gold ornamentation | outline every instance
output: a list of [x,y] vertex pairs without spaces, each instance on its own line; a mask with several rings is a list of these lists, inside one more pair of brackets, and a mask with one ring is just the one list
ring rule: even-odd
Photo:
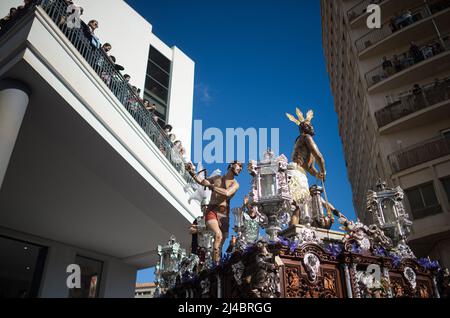
[[299,108],[296,108],[296,112],[298,119],[294,116],[288,113],[286,113],[286,115],[290,121],[294,122],[298,127],[299,125],[303,123],[310,124],[314,116],[314,112],[311,110],[308,111],[306,117],[306,119],[303,114]]

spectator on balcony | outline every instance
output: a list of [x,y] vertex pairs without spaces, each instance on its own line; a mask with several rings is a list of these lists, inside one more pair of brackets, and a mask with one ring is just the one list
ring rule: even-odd
[[173,129],[173,128],[170,124],[166,124],[163,129],[164,129],[164,131],[168,137],[170,135]]
[[418,84],[414,84],[412,91],[414,103],[414,106],[415,110],[418,110],[423,108],[425,104],[425,101],[423,91],[420,85]]
[[103,73],[107,68],[108,70],[108,64],[105,59],[104,56],[106,56],[112,64],[115,64],[115,58],[114,56],[110,56],[109,53],[110,52],[112,48],[111,44],[107,43],[105,43],[101,48],[104,54],[105,55],[101,54],[100,55],[96,64],[99,71],[97,72]]
[[127,74],[126,74],[123,76],[126,83],[128,83],[129,86],[130,84],[131,76]]
[[18,12],[18,14],[22,14],[28,9],[32,6],[34,1],[30,0],[24,0],[24,4],[20,6],[17,8]]
[[6,16],[0,20],[0,30],[5,29],[7,25],[13,21],[14,21],[17,16],[18,10],[15,8],[11,8],[8,15]]
[[414,84],[413,87],[412,92],[414,96],[418,96],[422,94],[422,89],[420,85],[418,84]]
[[394,74],[395,74],[395,70],[392,62],[385,56],[383,58],[382,68],[385,74],[385,77],[388,77]]
[[433,51],[433,56],[437,55],[445,51],[444,47],[443,46],[440,41],[436,40],[431,45],[432,53]]
[[95,47],[96,48],[100,48],[101,44],[99,39],[95,34],[95,30],[97,30],[99,26],[99,25],[97,20],[91,20],[87,25],[83,23],[82,22],[82,26],[83,32],[86,38],[90,41],[91,45]]
[[413,13],[409,10],[407,10],[401,15],[400,20],[401,18],[401,23],[399,23],[400,27],[403,28],[408,26],[414,23],[413,17],[412,14]]
[[395,69],[395,73],[396,71],[397,73],[403,70],[403,64],[401,60],[399,59],[398,55],[394,55],[393,58],[392,63]]
[[418,47],[414,41],[412,41],[411,43],[410,41],[410,46],[409,51],[411,58],[413,58],[415,64],[416,64],[424,60],[424,57],[422,52],[419,47]]
[[390,24],[389,25],[391,29],[392,33],[394,33],[399,30],[399,27],[397,23],[398,12],[394,13],[394,14],[390,20]]
[[144,99],[144,103],[143,101],[144,106],[149,112],[153,114],[155,112],[156,108],[156,104],[154,104],[154,103],[150,105],[150,102],[148,100]]
[[109,43],[104,43],[101,48],[102,48],[102,49],[105,54],[105,55],[109,56],[109,53],[112,49],[112,45]]

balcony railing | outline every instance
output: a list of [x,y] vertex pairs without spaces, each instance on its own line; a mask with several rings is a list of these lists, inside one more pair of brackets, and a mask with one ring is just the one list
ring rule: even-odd
[[[91,41],[86,36],[81,28],[69,28],[66,22],[68,15],[67,11],[68,5],[64,0],[33,0],[20,14],[6,24],[0,31],[0,36],[6,32],[18,21],[32,11],[37,6],[41,6],[42,8],[72,44],[118,99],[129,113],[141,127],[168,160],[175,169],[179,172],[186,182],[190,182],[191,178],[185,169],[183,158],[174,148],[168,136],[159,124],[155,121],[151,112],[146,109],[141,99],[136,93],[118,70],[113,62],[105,53],[102,49],[92,45]],[[87,26],[82,20],[81,25]]]
[[426,162],[440,158],[450,154],[450,136],[441,136],[413,146],[412,146],[392,154],[388,157],[393,173],[397,173],[404,170],[408,169]]
[[394,55],[393,59],[388,59],[380,65],[366,73],[365,77],[369,87],[370,87],[386,79],[411,67],[423,61],[446,52],[450,49],[450,35],[446,34],[439,38],[435,38],[432,40],[427,41],[421,44],[415,44],[419,47],[417,51],[411,50],[398,55]]
[[413,8],[399,16],[393,18],[388,22],[382,25],[381,29],[374,29],[364,35],[355,42],[358,52],[361,52],[381,41],[392,34],[398,32],[402,29],[418,22],[446,9],[450,8],[450,0],[440,0],[436,1],[433,1],[415,8]]
[[361,16],[367,12],[367,7],[371,4],[379,4],[386,0],[362,0],[362,1],[358,3],[350,9],[347,12],[348,20],[351,22]]
[[409,92],[404,94],[400,94],[396,101],[388,105],[384,108],[376,112],[375,115],[377,122],[379,128],[383,127],[399,119],[419,111],[448,100],[450,99],[450,77],[440,81],[423,86],[420,90],[413,92]]

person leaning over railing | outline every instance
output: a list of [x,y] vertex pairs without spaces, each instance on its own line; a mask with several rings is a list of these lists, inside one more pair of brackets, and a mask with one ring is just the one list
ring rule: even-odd
[[85,23],[81,23],[81,24],[85,37],[90,41],[91,45],[97,48],[101,48],[101,44],[99,39],[95,34],[95,30],[98,29],[99,25],[97,20],[92,20],[86,25]]

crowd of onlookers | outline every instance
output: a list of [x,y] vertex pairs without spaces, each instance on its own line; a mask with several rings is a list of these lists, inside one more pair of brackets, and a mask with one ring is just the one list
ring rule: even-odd
[[[155,121],[160,128],[161,133],[155,141],[159,144],[159,148],[166,156],[170,155],[172,159],[186,161],[186,151],[181,142],[172,132],[172,126],[166,123],[157,113],[157,104],[142,97],[142,90],[131,84],[131,77],[128,73],[123,75],[119,72],[126,70],[123,66],[117,63],[117,58],[110,54],[113,48],[111,44],[107,42],[103,43],[97,35],[96,31],[99,27],[99,22],[94,19],[86,23],[80,21],[81,32],[96,52],[97,58],[92,66],[106,85],[111,89],[133,116],[138,117],[148,117],[148,115]],[[11,8],[9,14],[0,21],[0,31],[19,19],[36,1],[32,0],[24,0],[24,4],[16,8]],[[57,23],[61,29],[68,30],[67,26],[71,15],[77,10],[80,17],[84,12],[84,9],[76,4],[71,0],[64,0],[64,3],[67,7],[72,6],[72,12],[68,12],[64,9],[65,15],[62,16]],[[140,123],[144,130],[149,123]],[[163,135],[168,138],[169,144],[163,140]],[[167,153],[167,146],[171,147],[171,153]],[[147,114],[143,114],[146,110]]]
[[22,5],[18,6],[19,7],[14,7],[9,10],[9,14],[4,17],[0,20],[0,31],[7,29],[9,25],[11,25],[17,20],[25,14],[28,9],[32,6],[34,1],[32,0],[24,0]]
[[415,84],[413,85],[412,89],[407,92],[401,94],[392,102],[386,107],[378,111],[375,115],[380,126],[383,126],[405,116],[430,106],[440,103],[449,99],[450,97],[450,77],[441,79],[437,78],[431,83],[423,85]]
[[418,46],[415,42],[411,42],[408,52],[404,53],[400,55],[394,55],[390,60],[385,56],[383,57],[383,61],[381,66],[383,70],[382,78],[387,78],[412,66],[425,60],[444,52],[446,48],[443,43],[439,40],[435,40],[428,44],[422,46]]

